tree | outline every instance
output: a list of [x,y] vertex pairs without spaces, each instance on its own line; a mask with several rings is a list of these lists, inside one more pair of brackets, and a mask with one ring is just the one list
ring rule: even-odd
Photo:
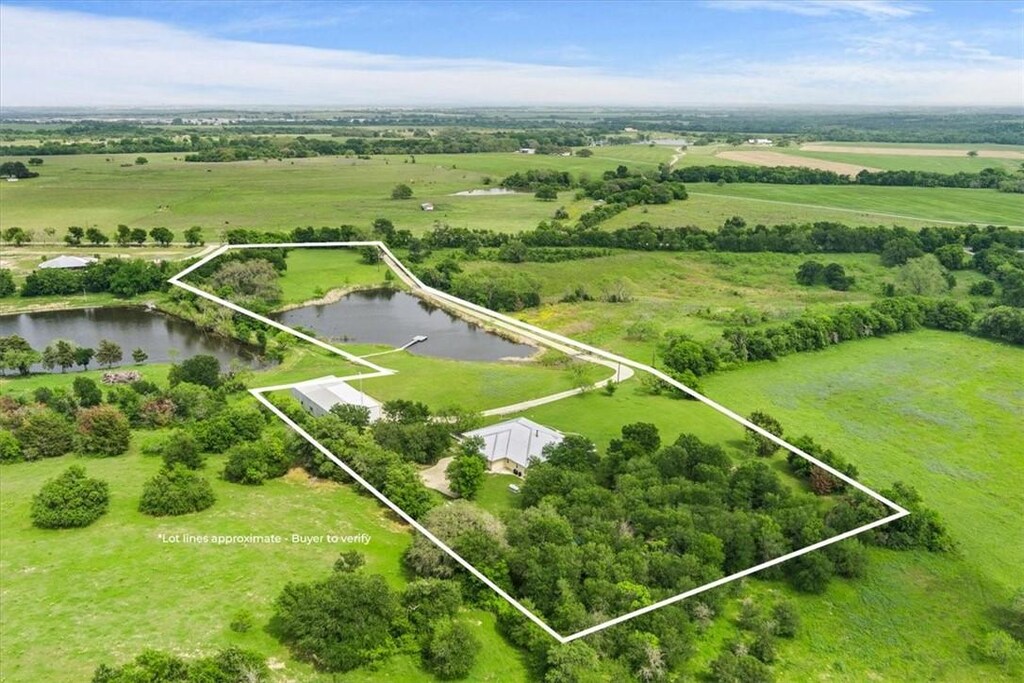
[[553,201],[558,199],[558,193],[555,187],[545,185],[537,189],[535,193],[535,198],[544,201]]
[[194,436],[189,431],[178,430],[167,437],[161,445],[159,450],[166,469],[170,469],[179,464],[191,470],[198,470],[205,467],[205,459]]
[[192,226],[184,231],[184,237],[189,247],[206,244],[202,237],[202,228],[199,226]]
[[820,262],[811,260],[803,263],[798,269],[796,275],[796,279],[799,284],[807,286],[811,286],[817,284],[822,281],[824,267]]
[[345,672],[387,658],[397,650],[396,637],[400,632],[403,615],[398,598],[381,576],[356,572],[334,572],[325,580],[308,583],[288,583],[276,600],[272,628],[276,636],[288,646],[297,659],[313,663],[317,669],[329,672]]
[[64,241],[70,246],[79,246],[81,243],[84,236],[84,230],[80,227],[76,226],[72,226],[67,229],[67,233],[64,238]]
[[412,198],[413,194],[413,191],[411,187],[405,184],[398,184],[393,189],[391,193],[391,198],[394,200],[402,200]]
[[822,277],[825,284],[834,290],[841,291],[847,291],[853,283],[854,278],[846,275],[845,271],[842,265],[837,263],[829,263],[824,269],[822,273]]
[[203,477],[181,464],[177,464],[170,468],[164,468],[155,476],[144,484],[138,510],[142,513],[153,516],[176,516],[204,510],[213,505],[215,497],[209,482]]
[[[777,443],[747,427],[746,432],[746,439],[751,445],[758,456],[765,457],[773,455],[780,447]],[[750,422],[779,437],[783,435],[782,427],[778,420],[764,412],[756,411],[749,416]]]
[[880,255],[882,264],[888,267],[905,264],[910,259],[920,257],[923,253],[916,241],[908,237],[896,237],[891,239],[884,244]]
[[102,392],[94,380],[86,377],[76,377],[73,382],[73,391],[79,405],[83,407],[90,407],[98,405],[102,402]]
[[165,227],[157,227],[150,230],[149,235],[153,240],[162,246],[165,247],[169,245],[173,242],[174,238],[173,232]]
[[220,365],[218,359],[211,355],[199,354],[172,366],[168,374],[169,383],[172,387],[184,382],[200,385],[215,389],[220,385]]
[[459,584],[455,581],[435,579],[419,579],[408,584],[401,597],[402,604],[414,629],[421,633],[429,634],[437,621],[455,616],[462,603],[462,594]]
[[87,478],[85,468],[79,465],[73,465],[59,476],[46,482],[41,489],[33,498],[31,506],[31,515],[33,524],[38,527],[47,529],[78,528],[88,526],[105,514],[109,505],[109,487],[105,481]]
[[825,591],[829,583],[835,567],[832,562],[823,552],[812,552],[798,557],[788,562],[785,566],[785,570],[792,585],[801,592],[819,594]]
[[125,247],[129,246],[132,240],[132,234],[131,230],[127,225],[119,224],[116,231],[115,240],[118,246]]
[[962,244],[955,243],[945,245],[936,249],[933,253],[943,267],[949,270],[959,270],[967,267],[969,263],[971,256],[964,248]]
[[4,230],[2,234],[4,241],[19,246],[31,241],[31,234],[22,228],[16,226],[12,226]]
[[51,369],[55,367],[60,367],[62,372],[76,364],[76,347],[73,342],[65,340],[55,340],[44,349],[42,359],[44,367]]
[[774,631],[777,636],[785,638],[794,638],[800,626],[800,618],[799,613],[791,602],[786,601],[775,604],[772,610],[772,620],[775,626]]
[[147,234],[144,228],[132,228],[129,234],[129,241],[141,247],[146,240]]
[[254,683],[266,683],[272,679],[263,654],[234,647],[228,647],[217,652],[213,655],[186,660],[174,655],[154,650],[145,650],[132,661],[118,667],[113,667],[103,664],[96,669],[91,683],[157,683]]
[[581,148],[575,152],[577,157],[586,158],[593,156],[593,151],[588,148]]
[[0,297],[5,297],[14,295],[17,289],[11,270],[6,268],[0,268]]
[[370,423],[370,413],[369,408],[354,404],[342,403],[338,403],[330,408],[330,413],[339,417],[345,423],[360,429],[367,427]]
[[121,362],[123,355],[121,347],[113,341],[105,339],[101,339],[96,350],[95,358],[98,363],[109,368]]
[[547,661],[548,667],[544,679],[544,683],[596,683],[602,679],[600,659],[597,652],[589,645],[581,641],[574,641],[569,643],[554,646],[547,652]]
[[423,656],[425,668],[443,680],[454,680],[466,678],[473,667],[481,647],[480,643],[469,626],[461,621],[445,620],[435,625],[434,630],[423,651]]
[[36,157],[31,157],[28,161],[28,165],[36,166],[43,165],[44,161],[42,158]]
[[95,246],[99,246],[107,244],[109,241],[109,237],[95,227],[89,227],[85,233],[85,237],[89,242]]
[[83,370],[87,370],[90,363],[95,355],[94,349],[87,347],[77,347],[74,352],[75,358],[75,363],[80,366],[81,366]]
[[74,427],[69,421],[51,409],[48,408],[31,412],[15,431],[15,435],[20,444],[26,460],[33,460],[45,457],[57,457],[71,451],[74,446]]
[[131,432],[127,418],[115,406],[105,405],[98,405],[78,411],[77,419],[77,450],[81,453],[87,455],[114,456],[126,452],[129,448]]
[[140,156],[134,160],[135,165],[143,165],[148,164],[148,160],[146,157]]
[[233,296],[244,301],[275,302],[281,298],[281,287],[278,281],[278,272],[269,261],[262,259],[252,259],[244,261],[231,261],[224,264],[210,277],[210,284],[217,291],[226,296]]
[[16,335],[0,336],[0,372],[10,369],[17,370],[23,375],[28,373],[32,365],[41,361],[42,355],[34,350],[23,337]]
[[464,444],[460,451],[449,464],[446,470],[446,474],[450,489],[460,497],[467,499],[473,499],[483,482],[487,468],[486,459],[480,453],[472,439],[468,448]]
[[145,362],[148,358],[148,353],[141,348],[137,348],[132,351],[131,355],[133,360],[137,364],[141,364]]
[[897,291],[903,294],[926,296],[934,296],[947,292],[950,287],[945,275],[945,270],[934,255],[930,254],[911,259],[897,271],[896,284]]

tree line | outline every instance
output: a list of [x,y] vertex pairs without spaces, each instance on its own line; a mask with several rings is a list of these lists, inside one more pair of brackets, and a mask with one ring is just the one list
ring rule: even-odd
[[[141,259],[110,258],[94,262],[82,268],[61,268],[37,269],[28,274],[20,288],[20,296],[27,297],[107,292],[125,298],[151,291],[160,291],[166,288],[166,279],[174,272],[173,265],[167,262],[152,262]],[[11,296],[19,292],[12,275],[8,269],[0,269],[0,297]]]
[[[132,228],[120,223],[113,234],[113,241],[118,247],[142,246],[149,239],[160,246],[167,247],[175,241],[175,233],[165,227],[155,227],[148,231],[143,228]],[[78,247],[86,243],[95,247],[102,247],[111,243],[111,236],[96,227],[83,228],[79,226],[69,226],[62,240],[67,246]],[[34,231],[15,226],[4,229],[1,238],[10,245],[17,246],[35,242],[37,235]],[[183,237],[189,247],[205,244],[200,226],[192,226],[184,231]],[[53,227],[44,229],[44,233],[51,238],[57,233]]]

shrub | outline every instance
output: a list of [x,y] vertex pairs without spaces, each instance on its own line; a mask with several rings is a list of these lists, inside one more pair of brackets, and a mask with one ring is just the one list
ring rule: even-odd
[[217,388],[220,382],[220,365],[216,357],[209,355],[201,354],[185,360],[179,364],[173,365],[168,375],[169,382],[172,387],[184,382],[201,385],[211,388]]
[[84,377],[76,377],[73,381],[73,392],[80,406],[85,407],[90,407],[98,405],[102,402],[102,393],[94,380]]
[[118,667],[100,665],[93,675],[92,683],[199,683],[264,683],[270,680],[270,672],[261,653],[230,647],[219,651],[214,655],[188,661],[174,655],[154,650],[146,650],[130,662]]
[[74,426],[66,419],[51,409],[43,409],[31,413],[14,433],[21,446],[22,452],[26,460],[33,460],[45,457],[57,457],[71,451],[74,446]]
[[278,438],[266,437],[257,442],[238,443],[228,451],[228,457],[222,475],[225,480],[237,483],[251,485],[260,485],[267,479],[280,477],[287,473],[291,461]]
[[248,610],[241,609],[234,614],[229,625],[230,629],[234,632],[239,633],[245,633],[251,630],[255,622],[254,618]]
[[181,465],[161,470],[157,475],[145,483],[139,505],[139,512],[153,516],[176,516],[204,510],[213,505],[215,497],[209,482],[201,476]]
[[196,437],[200,447],[204,452],[219,453],[224,452],[237,443],[245,441],[255,441],[259,438],[265,423],[264,415],[257,409],[243,406],[231,406],[217,413],[213,418],[197,423],[194,428]]
[[445,621],[437,624],[423,652],[424,664],[426,668],[440,678],[446,680],[462,679],[467,677],[482,646],[469,626],[462,622]]
[[289,647],[297,659],[313,663],[317,669],[330,672],[343,672],[385,659],[397,650],[395,637],[400,631],[404,615],[396,595],[381,576],[355,572],[335,572],[325,580],[302,584],[288,583],[275,602],[275,612],[272,624],[276,636]]
[[486,459],[475,449],[463,451],[456,455],[446,469],[446,473],[451,490],[461,498],[473,499],[483,482],[487,469]]
[[180,464],[191,470],[202,469],[205,465],[205,458],[201,452],[194,436],[190,432],[178,430],[169,435],[159,448],[160,453],[166,468],[171,468],[176,465]]
[[973,283],[969,288],[969,294],[979,296],[991,296],[995,294],[995,282],[986,278],[985,280]]
[[0,463],[5,463],[21,461],[23,457],[21,446],[11,431],[3,430],[0,433]]
[[88,455],[113,456],[121,454],[128,450],[131,434],[128,419],[116,408],[109,405],[101,405],[81,410],[77,419],[77,447],[80,453]]
[[107,511],[109,503],[109,489],[107,483],[101,480],[87,478],[85,469],[79,465],[74,465],[56,478],[46,482],[38,493],[33,498],[31,506],[31,515],[34,526],[47,529],[85,527],[94,522]]

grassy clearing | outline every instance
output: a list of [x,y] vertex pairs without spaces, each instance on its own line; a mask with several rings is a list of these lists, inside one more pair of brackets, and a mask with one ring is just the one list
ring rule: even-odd
[[[875,254],[839,254],[814,256],[825,262],[838,262],[857,280],[851,291],[839,292],[823,287],[803,287],[795,284],[794,273],[809,256],[769,253],[743,254],[704,252],[670,253],[621,252],[609,257],[583,262],[504,264],[471,261],[463,266],[468,270],[496,267],[528,272],[541,283],[544,306],[516,314],[525,321],[649,363],[655,340],[628,340],[626,331],[633,322],[649,319],[662,329],[679,329],[699,339],[717,339],[730,324],[729,315],[736,311],[754,311],[771,323],[795,317],[807,309],[825,308],[848,303],[865,303],[873,299],[883,283],[893,277],[892,271],[881,266]],[[609,304],[601,301],[561,303],[557,300],[580,284],[593,295],[599,298],[603,289],[616,280],[626,281],[635,298],[629,303]],[[957,289],[968,287],[966,277]]]
[[288,254],[287,262],[288,268],[278,281],[282,289],[282,305],[297,304],[319,298],[332,289],[344,289],[386,284],[385,275],[388,269],[384,264],[370,265],[363,263],[357,249],[292,249]]
[[858,466],[864,484],[884,488],[897,479],[913,484],[947,522],[964,558],[984,576],[1008,590],[1020,584],[1020,567],[1024,565],[1024,545],[1010,541],[1019,537],[1019,524],[1024,505],[1024,471],[1017,455],[1024,436],[1020,419],[1024,396],[1021,368],[1024,354],[1018,349],[956,333],[922,331],[888,339],[866,340],[707,377],[704,389],[709,396],[741,412],[764,408],[781,420],[788,435],[808,433]]
[[[1020,169],[1020,161],[1011,159],[961,156],[935,157],[912,155],[902,155],[895,152],[891,155],[836,152],[806,151],[791,147],[772,150],[799,158],[816,159],[853,164],[887,170],[914,170],[944,173],[969,172],[979,172],[986,168],[1003,168],[1009,171]],[[872,142],[871,147],[877,146]]]
[[[109,459],[64,458],[5,466],[0,487],[3,525],[2,548],[4,653],[1,676],[7,681],[86,680],[98,663],[126,660],[146,647],[165,648],[188,655],[233,645],[252,648],[284,664],[276,680],[307,681],[361,681],[385,674],[390,681],[429,680],[412,655],[397,656],[376,672],[363,671],[337,677],[316,675],[308,666],[291,660],[283,647],[261,628],[271,614],[272,602],[286,582],[312,580],[327,574],[338,552],[356,548],[365,554],[369,571],[384,575],[395,588],[405,585],[398,557],[411,540],[409,530],[386,515],[378,503],[347,486],[311,481],[299,472],[256,488],[235,485],[215,479],[222,458],[212,457],[207,469],[219,501],[209,511],[177,518],[150,518],[135,511],[141,484],[159,468],[159,460],[138,454],[138,441],[148,434],[136,433],[136,445],[128,455]],[[83,463],[91,475],[111,482],[111,511],[87,529],[54,532],[35,529],[28,521],[29,500],[42,484],[73,462]],[[465,616],[478,625],[484,648],[474,674],[474,680],[522,680],[526,677],[518,654],[495,633],[492,616],[476,609]],[[280,535],[281,543],[217,545],[209,543],[169,543],[159,535]],[[293,543],[291,534],[371,535],[370,544]],[[259,625],[250,633],[238,634],[227,628],[233,614],[243,608],[251,611]]]

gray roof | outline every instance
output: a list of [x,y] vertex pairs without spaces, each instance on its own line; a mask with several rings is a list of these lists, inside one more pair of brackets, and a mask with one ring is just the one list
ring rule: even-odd
[[326,411],[338,403],[342,403],[367,407],[373,413],[378,412],[382,404],[370,396],[356,389],[338,378],[332,376],[296,385],[292,391],[297,391]]
[[559,431],[540,424],[526,418],[517,418],[464,433],[463,438],[480,437],[484,440],[484,446],[481,452],[490,462],[506,459],[522,467],[528,466],[530,458],[537,458],[543,460],[543,449],[546,445],[560,443],[565,436]]
[[56,268],[60,269],[71,268],[81,268],[97,261],[96,258],[89,257],[69,256],[62,255],[40,263],[38,267],[42,269],[47,269]]

